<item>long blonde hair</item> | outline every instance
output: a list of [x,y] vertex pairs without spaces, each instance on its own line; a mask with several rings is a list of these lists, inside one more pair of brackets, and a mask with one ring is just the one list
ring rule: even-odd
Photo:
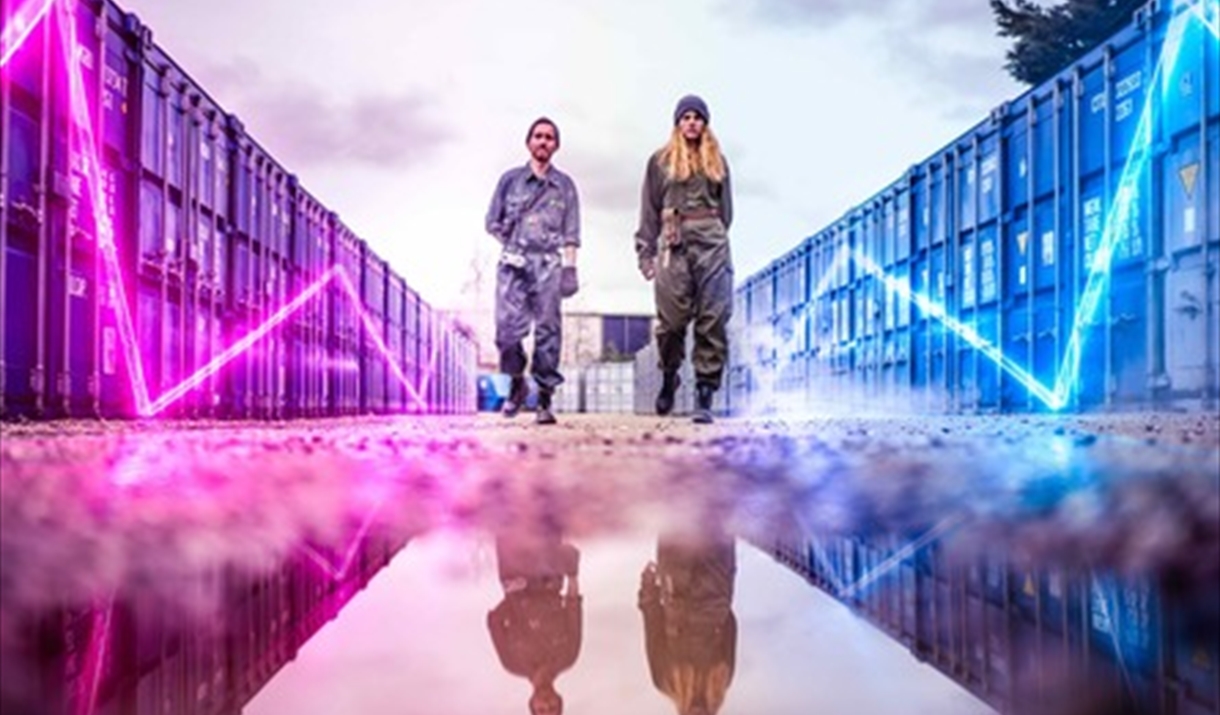
[[729,665],[725,663],[717,663],[707,670],[685,663],[672,666],[664,691],[674,703],[679,715],[685,715],[690,712],[699,695],[707,707],[709,713],[717,713],[723,704],[732,675]]
[[660,162],[665,169],[669,178],[680,182],[688,180],[693,174],[701,174],[718,184],[724,181],[726,171],[718,140],[709,126],[705,126],[698,146],[698,151],[692,151],[691,147],[681,132],[680,127],[675,126],[668,143],[661,149]]

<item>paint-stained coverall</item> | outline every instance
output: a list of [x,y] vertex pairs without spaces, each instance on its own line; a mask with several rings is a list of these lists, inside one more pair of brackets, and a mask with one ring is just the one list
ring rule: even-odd
[[575,184],[569,176],[551,165],[543,178],[537,177],[528,164],[508,170],[499,180],[486,217],[486,230],[501,242],[503,250],[497,269],[495,318],[496,324],[496,346],[500,353],[500,370],[509,375],[524,375],[527,358],[521,343],[534,323],[535,343],[531,372],[541,389],[553,390],[565,380],[558,370],[562,338],[560,282],[563,246],[580,247],[579,201]]
[[[657,151],[648,161],[643,187],[639,225],[635,238],[637,256],[641,262],[656,258],[655,295],[658,323],[656,331],[660,370],[677,373],[682,363],[687,325],[693,321],[694,341],[691,358],[697,382],[720,388],[728,351],[727,326],[732,314],[733,272],[728,235],[732,217],[731,185],[726,161],[724,182],[717,183],[698,173],[681,183],[668,176]],[[678,234],[679,244],[668,248],[662,235],[667,221]]]

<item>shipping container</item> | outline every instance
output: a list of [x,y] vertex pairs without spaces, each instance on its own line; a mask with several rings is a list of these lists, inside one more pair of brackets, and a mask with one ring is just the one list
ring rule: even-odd
[[[0,71],[0,365],[0,417],[54,417],[213,416],[274,418],[391,411],[407,397],[387,364],[397,358],[420,376],[421,350],[453,339],[440,334],[421,347],[416,301],[404,298],[396,333],[390,328],[386,290],[375,296],[379,279],[394,271],[317,199],[152,39],[152,31],[112,2],[88,1],[47,13]],[[439,377],[449,407],[460,405],[461,380],[449,373]],[[458,369],[465,355],[453,346],[435,370]],[[352,295],[330,270],[337,265],[352,285]],[[73,37],[75,53],[60,35]]]
[[[1119,33],[1046,82],[997,107],[990,115],[891,184],[741,283],[735,292],[751,329],[770,330],[775,353],[748,349],[767,340],[747,334],[747,349],[732,352],[737,389],[749,391],[777,384],[800,395],[841,391],[928,411],[964,412],[1214,408],[1220,395],[1220,190],[1220,99],[1217,40],[1213,28],[1214,3],[1149,4]],[[807,349],[816,386],[794,384],[782,373],[789,344],[803,334],[791,315],[811,315]],[[808,279],[802,284],[798,267],[807,254]]]

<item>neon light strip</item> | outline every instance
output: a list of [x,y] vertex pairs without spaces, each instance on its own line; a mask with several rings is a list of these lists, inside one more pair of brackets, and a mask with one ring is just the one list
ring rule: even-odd
[[[1220,39],[1220,2],[1200,2],[1192,5],[1191,9],[1200,23],[1218,39]],[[1209,18],[1208,14],[1215,15],[1215,18]]]
[[53,4],[55,0],[32,0],[14,12],[5,22],[3,30],[0,34],[0,67],[4,66],[24,44],[35,28],[45,16]]
[[383,339],[372,318],[364,308],[362,300],[351,279],[345,270],[341,269],[338,274],[339,283],[355,307],[364,329],[393,373],[394,377],[406,388],[417,405],[426,411],[427,405],[421,394],[402,371],[398,361],[385,344]]
[[852,257],[862,268],[884,282],[889,289],[907,298],[929,316],[941,322],[949,329],[1010,375],[1052,410],[1061,409],[1063,405],[1057,396],[1047,389],[1034,377],[990,342],[981,336],[970,326],[947,314],[944,306],[912,290],[907,283],[888,275],[868,257],[856,250]]
[[332,267],[294,299],[279,309],[269,318],[175,387],[165,393],[149,406],[142,416],[153,416],[177,401],[215,374],[226,365],[246,352],[256,343],[289,318],[324,289],[338,273],[339,267]]
[[[93,200],[93,210],[98,238],[108,276],[108,282],[115,295],[114,303],[122,347],[128,366],[129,376],[138,414],[147,414],[149,406],[149,391],[135,331],[122,268],[118,258],[113,226],[105,209],[106,199],[101,180],[99,148],[95,140],[92,115],[83,86],[82,72],[76,62],[77,46],[75,20],[69,17],[65,3],[58,5],[63,56],[68,70],[73,124],[80,142]],[[102,63],[100,56],[96,61]]]
[[[142,360],[139,355],[133,320],[115,244],[113,227],[104,211],[105,197],[101,189],[100,166],[92,120],[87,110],[88,104],[79,69],[73,62],[74,57],[71,48],[77,47],[74,22],[65,17],[61,6],[61,34],[66,34],[64,48],[66,62],[73,71],[69,72],[74,120],[82,145],[83,159],[94,196],[94,213],[106,267],[111,283],[118,294],[114,302],[125,356],[131,366],[130,377],[138,414],[146,417],[158,414],[197,387],[295,313],[337,275],[341,276],[345,292],[355,305],[363,326],[372,338],[396,378],[400,381],[423,411],[430,411],[420,390],[407,378],[379,335],[345,272],[340,265],[334,266],[296,299],[279,309],[265,322],[152,403]],[[435,351],[430,358],[430,372],[425,374],[425,380],[434,368],[436,355]]]
[[1107,212],[1100,241],[1092,260],[1086,285],[1078,301],[1074,323],[1068,344],[1057,373],[1054,395],[1057,402],[1065,406],[1074,393],[1080,377],[1080,369],[1088,325],[1093,322],[1102,306],[1102,297],[1109,284],[1113,253],[1120,239],[1120,230],[1128,225],[1141,176],[1151,155],[1153,94],[1163,75],[1171,74],[1181,51],[1181,37],[1187,15],[1180,15],[1172,21],[1150,80],[1145,100],[1136,129],[1132,138],[1132,148],[1120,177],[1114,198]]

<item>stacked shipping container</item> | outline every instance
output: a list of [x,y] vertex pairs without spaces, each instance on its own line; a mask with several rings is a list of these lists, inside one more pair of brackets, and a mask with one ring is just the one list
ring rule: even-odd
[[[137,18],[105,0],[74,3],[67,23],[53,9],[0,71],[0,394],[0,417],[120,417],[152,412],[178,416],[274,418],[411,411],[466,412],[474,410],[473,340],[449,321],[431,321],[432,309],[361,239],[313,196],[164,52]],[[76,33],[75,66],[66,64],[61,30]],[[117,262],[107,260],[108,240],[94,209],[112,224]],[[195,375],[179,400],[156,400]],[[421,383],[431,384],[425,406],[413,396]],[[244,349],[227,349],[259,330]],[[329,277],[324,289],[292,302]],[[15,8],[3,1],[0,8],[7,18]],[[433,344],[444,350],[431,366]],[[146,392],[153,409],[140,409]]]
[[1220,55],[1215,29],[1220,23],[1216,0],[1149,4],[1126,29],[1055,77],[994,111],[988,119],[911,169],[905,176],[745,281],[737,290],[729,387],[736,410],[760,408],[764,390],[819,397],[897,398],[920,410],[964,412],[1111,409],[1154,406],[1214,406],[1220,394],[1220,117]]

